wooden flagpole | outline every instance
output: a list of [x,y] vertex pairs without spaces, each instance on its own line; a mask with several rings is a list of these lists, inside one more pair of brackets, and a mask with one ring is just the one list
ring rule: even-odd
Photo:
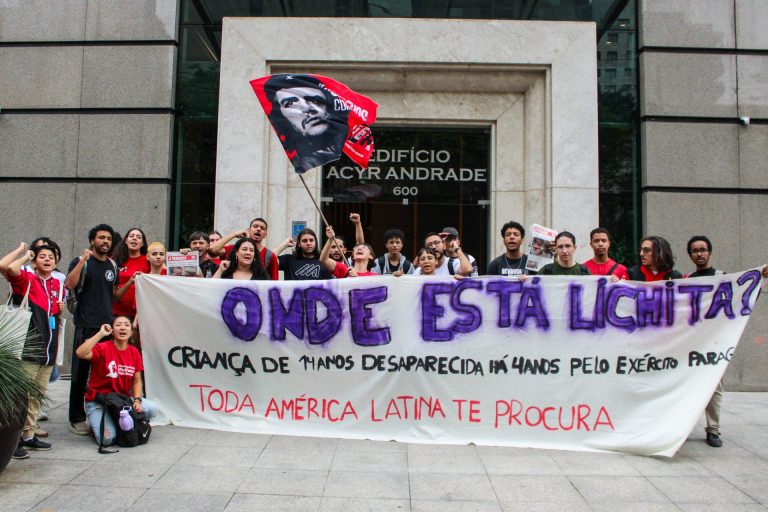
[[[308,187],[303,177],[303,174],[299,173],[298,175],[304,187],[312,201],[322,220],[326,228],[330,226],[326,218],[322,212],[315,198]],[[331,239],[338,251],[341,253],[343,261],[344,261],[346,265],[346,258],[339,245],[335,237]],[[297,245],[299,240],[296,240]]]

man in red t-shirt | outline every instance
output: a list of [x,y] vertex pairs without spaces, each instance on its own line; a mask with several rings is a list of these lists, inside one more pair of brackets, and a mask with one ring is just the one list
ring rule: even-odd
[[590,234],[590,245],[594,254],[594,258],[583,263],[590,271],[592,275],[598,275],[611,276],[611,281],[615,282],[621,279],[629,279],[626,267],[611,259],[608,255],[611,244],[611,240],[609,231],[601,226],[592,230]]
[[256,218],[251,221],[247,230],[241,230],[235,231],[224,236],[221,239],[210,245],[209,251],[219,255],[223,250],[222,259],[228,259],[234,244],[228,244],[229,241],[235,238],[241,238],[248,237],[253,240],[260,255],[264,267],[272,280],[278,280],[278,259],[275,253],[266,248],[264,241],[267,235],[268,225],[265,219],[261,218]]

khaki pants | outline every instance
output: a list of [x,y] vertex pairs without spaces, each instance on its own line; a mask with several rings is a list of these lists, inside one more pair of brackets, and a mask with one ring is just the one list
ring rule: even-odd
[[[49,380],[53,367],[52,365],[41,365],[34,363],[22,361],[23,368],[28,375],[37,382],[43,392],[47,390]],[[40,409],[40,404],[38,401],[29,399],[27,415],[22,434],[22,439],[29,439],[33,437],[37,428],[37,419]]]
[[719,434],[720,432],[719,428],[720,414],[723,390],[723,383],[721,379],[705,410],[705,414],[707,423],[706,432],[720,435]]

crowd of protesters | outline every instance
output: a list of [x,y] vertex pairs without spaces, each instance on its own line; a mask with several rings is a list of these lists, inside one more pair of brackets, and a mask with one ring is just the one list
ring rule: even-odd
[[[116,425],[109,420],[103,432],[99,429],[102,405],[93,399],[98,393],[117,392],[130,396],[135,410],[151,417],[157,409],[144,395],[140,326],[136,305],[135,280],[141,273],[166,275],[166,247],[160,242],[149,242],[145,233],[138,227],[129,228],[122,239],[108,224],[99,224],[88,232],[88,247],[68,264],[66,275],[57,269],[62,255],[58,244],[44,236],[29,244],[23,243],[0,260],[0,272],[11,285],[13,300],[18,303],[27,295],[33,313],[22,359],[25,369],[44,389],[55,374],[59,332],[67,294],[75,298],[73,348],[69,409],[70,432],[80,435],[91,435],[106,445],[114,441]],[[352,247],[329,226],[325,229],[326,241],[321,248],[315,231],[307,228],[270,250],[265,246],[269,226],[264,218],[253,218],[248,228],[222,235],[217,231],[194,231],[182,253],[197,252],[199,265],[199,278],[247,280],[278,280],[281,272],[284,280],[331,279],[391,275],[453,276],[458,279],[479,276],[477,261],[462,249],[459,231],[451,226],[426,234],[412,261],[404,255],[405,233],[397,228],[385,231],[383,238],[383,254],[377,258],[374,247],[365,242],[360,216],[352,213],[349,220],[355,225],[355,243]],[[594,258],[580,264],[574,259],[577,238],[567,230],[559,233],[549,248],[555,260],[539,269],[538,275],[604,275],[616,280],[654,281],[719,274],[711,265],[712,242],[701,234],[691,238],[685,248],[697,271],[684,276],[676,270],[670,242],[656,235],[642,239],[637,263],[628,267],[610,258],[611,237],[607,229],[597,228],[591,231],[589,243]],[[526,280],[533,272],[527,268],[525,228],[513,220],[500,228],[505,252],[488,263],[487,274]],[[46,417],[36,402],[30,401],[23,431],[14,458],[28,458],[28,450],[50,450],[51,444],[41,440],[49,435],[37,423]],[[707,408],[707,444],[720,447],[719,416],[722,382]],[[768,278],[768,266],[763,266],[762,275]]]

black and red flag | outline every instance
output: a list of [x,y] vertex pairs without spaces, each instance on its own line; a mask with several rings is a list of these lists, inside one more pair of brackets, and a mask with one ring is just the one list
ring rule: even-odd
[[330,78],[319,75],[299,74],[277,74],[255,79],[250,82],[286,153],[298,174],[340,158],[342,151],[361,167],[366,168],[374,149],[373,136],[370,127],[375,121],[378,105],[371,99],[353,91],[343,84]]

